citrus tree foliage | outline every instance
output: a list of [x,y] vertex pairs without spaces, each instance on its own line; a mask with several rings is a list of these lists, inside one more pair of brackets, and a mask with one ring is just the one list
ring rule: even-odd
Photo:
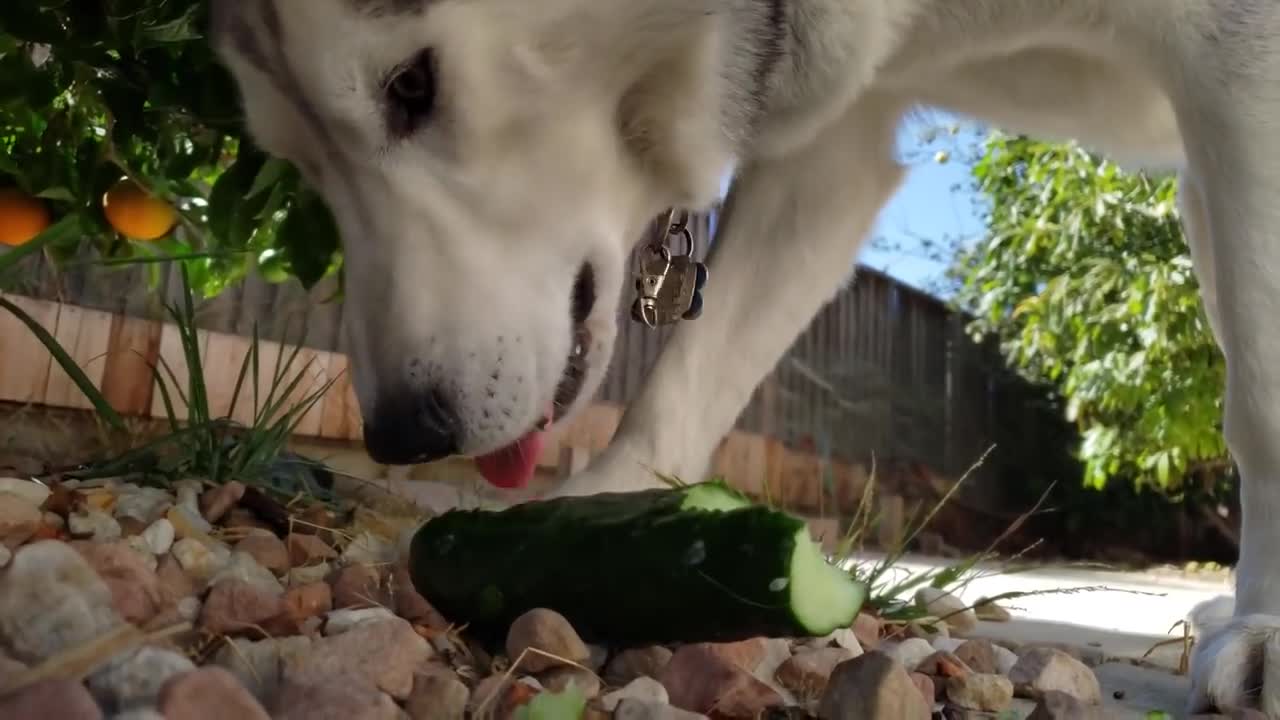
[[1054,385],[1065,400],[1067,417],[1078,426],[1082,439],[1079,451],[1087,485],[1100,487],[1113,478],[1131,479],[1139,485],[1177,489],[1189,475],[1225,470],[1227,453],[1221,431],[1224,361],[1212,337],[1178,219],[1175,180],[1128,173],[1072,144],[1046,144],[1023,138],[993,134],[972,173],[988,211],[986,236],[958,259],[955,273],[962,283],[957,300],[976,316],[972,332],[998,334],[1008,360],[1030,379]]
[[[157,255],[186,258],[194,286],[211,296],[258,265],[269,279],[281,280],[294,275],[308,287],[336,268],[337,235],[327,208],[302,182],[292,166],[266,157],[243,138],[238,101],[230,75],[218,64],[206,40],[207,2],[196,0],[4,0],[0,2],[0,186],[15,185],[47,201],[57,222],[46,240],[55,259],[83,252],[86,244],[113,261]],[[173,235],[158,243],[135,243],[120,237],[103,219],[101,202],[104,191],[122,177],[130,177],[177,208],[183,218]]]

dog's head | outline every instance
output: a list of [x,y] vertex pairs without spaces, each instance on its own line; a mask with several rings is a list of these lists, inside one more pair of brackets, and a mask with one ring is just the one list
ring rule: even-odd
[[423,462],[454,454],[522,453],[546,421],[561,421],[588,401],[604,375],[616,333],[618,298],[627,278],[627,259],[645,224],[664,208],[711,203],[730,157],[715,112],[692,112],[689,107],[714,107],[716,38],[695,0],[213,0],[212,43],[239,85],[249,132],[260,147],[295,164],[333,209],[342,235],[346,272],[345,318],[368,450],[378,461],[395,464]]

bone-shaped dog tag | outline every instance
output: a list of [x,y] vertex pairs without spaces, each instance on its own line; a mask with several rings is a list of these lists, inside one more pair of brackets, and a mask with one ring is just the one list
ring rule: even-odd
[[703,304],[701,291],[710,276],[706,265],[696,261],[690,255],[674,256],[664,247],[655,252],[642,266],[642,270],[637,280],[637,289],[639,296],[633,304],[632,317],[652,328],[673,324],[679,321],[696,319],[701,313]]

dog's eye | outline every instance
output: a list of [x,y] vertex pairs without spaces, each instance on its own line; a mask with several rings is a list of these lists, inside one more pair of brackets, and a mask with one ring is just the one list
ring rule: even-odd
[[435,104],[436,88],[433,53],[429,50],[423,50],[410,63],[398,69],[389,82],[387,88],[389,111],[388,123],[391,134],[402,138],[414,132],[429,118]]

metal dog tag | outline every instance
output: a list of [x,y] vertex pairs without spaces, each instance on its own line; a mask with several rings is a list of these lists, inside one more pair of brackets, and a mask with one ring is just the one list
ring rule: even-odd
[[709,276],[709,272],[705,264],[696,261],[688,255],[673,256],[667,246],[652,247],[651,256],[642,263],[641,270],[636,282],[636,289],[639,295],[632,307],[632,318],[651,328],[674,324],[682,320],[692,320],[701,315],[703,302],[701,292]]

